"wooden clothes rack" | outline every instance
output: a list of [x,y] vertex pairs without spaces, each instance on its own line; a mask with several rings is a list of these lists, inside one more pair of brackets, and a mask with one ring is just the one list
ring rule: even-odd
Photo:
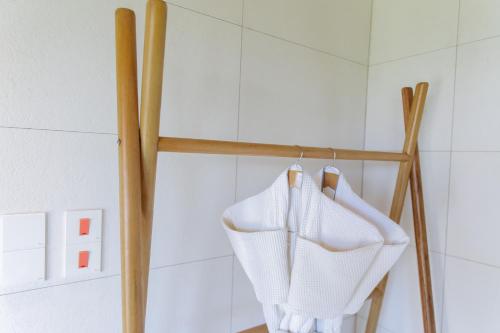
[[[301,152],[305,158],[331,159],[335,154],[337,159],[391,161],[399,162],[399,170],[389,217],[399,224],[408,184],[410,182],[414,222],[422,309],[425,333],[436,333],[435,325],[431,282],[418,147],[417,140],[428,87],[427,83],[417,83],[414,95],[412,88],[402,88],[403,106],[406,132],[402,153],[296,146],[166,137],[159,137],[160,113],[166,30],[167,6],[163,0],[148,0],[147,4],[140,106],[140,127],[137,79],[135,15],[131,9],[118,8],[115,15],[116,41],[116,64],[119,154],[122,303],[123,333],[143,333],[145,325],[152,226],[157,158],[159,152],[175,152],[258,156],[298,157]],[[383,301],[387,280],[387,275],[371,294],[372,303],[366,329],[367,333],[375,333]],[[244,332],[267,332],[263,325]]]

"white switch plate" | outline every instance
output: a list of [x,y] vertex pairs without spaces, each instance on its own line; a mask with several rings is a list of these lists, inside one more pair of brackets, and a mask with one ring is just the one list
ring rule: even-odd
[[45,248],[39,248],[35,249],[7,252],[3,252],[2,259],[0,286],[4,287],[19,286],[26,285],[45,280]]
[[0,216],[0,252],[5,252],[41,248],[45,247],[46,226],[45,225],[45,213],[37,213],[33,214],[16,214]]
[[[76,278],[89,277],[97,273],[101,272],[101,243],[99,242],[94,243],[80,244],[66,247],[65,258],[65,278]],[[79,255],[80,251],[89,251],[89,256],[88,267],[84,268],[79,268]]]
[[[66,278],[83,278],[90,277],[95,274],[101,272],[101,258],[102,236],[102,210],[97,209],[95,210],[74,210],[65,212],[66,237],[64,274]],[[80,251],[89,251],[89,258],[88,267],[84,268],[79,268],[79,255]],[[90,218],[89,235],[80,235],[80,219],[85,218]]]
[[[94,242],[101,242],[102,232],[102,210],[98,209],[96,210],[74,210],[65,212],[66,228],[66,246],[70,246],[87,243]],[[80,235],[79,231],[80,229],[80,218],[89,218],[90,222],[89,235]]]
[[46,228],[45,213],[36,213],[32,214],[16,214],[0,216],[0,287],[14,287],[35,283],[45,279],[45,250]]

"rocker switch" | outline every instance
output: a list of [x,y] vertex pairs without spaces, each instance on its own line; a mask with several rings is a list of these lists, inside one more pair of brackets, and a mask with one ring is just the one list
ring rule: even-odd
[[89,264],[89,251],[81,251],[79,252],[79,256],[78,267],[81,268],[87,268]]
[[80,223],[79,232],[80,236],[84,236],[89,235],[90,223],[90,219],[88,218],[82,218],[80,219]]

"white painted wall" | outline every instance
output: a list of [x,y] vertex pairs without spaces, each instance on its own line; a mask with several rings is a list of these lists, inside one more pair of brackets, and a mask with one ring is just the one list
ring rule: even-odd
[[[431,82],[420,139],[424,192],[426,206],[438,331],[443,333],[500,332],[500,287],[500,243],[497,238],[500,228],[495,211],[500,195],[500,113],[496,102],[500,89],[500,2],[492,0],[374,0],[372,25],[367,106],[366,147],[373,149],[402,149],[403,123],[399,88],[423,80]],[[391,333],[422,333],[420,304],[416,268],[415,248],[411,246],[392,272],[378,332]],[[396,168],[387,171],[385,163],[366,163],[364,171],[364,196],[387,212],[390,202],[390,194],[394,184]],[[366,309],[357,317],[357,332],[363,332],[367,314]],[[411,213],[407,208],[402,224],[412,234]]]
[[[136,9],[138,30],[138,48],[142,48],[145,1],[134,0],[40,1],[0,0],[0,172],[0,214],[43,210],[48,213],[47,282],[0,291],[0,333],[120,332],[119,234],[114,49],[114,8],[121,6]],[[371,1],[225,0],[177,0],[170,3],[161,135],[363,148],[366,98]],[[263,322],[260,308],[219,224],[221,211],[236,200],[260,191],[293,160],[170,154],[160,156],[159,164],[147,332],[233,332]],[[66,280],[63,276],[63,210],[79,208],[104,208],[103,237],[103,273],[90,280]],[[339,163],[357,190],[361,189],[362,165],[358,162]],[[304,161],[305,167],[314,172],[328,161]],[[354,331],[354,319],[346,322],[346,332]]]

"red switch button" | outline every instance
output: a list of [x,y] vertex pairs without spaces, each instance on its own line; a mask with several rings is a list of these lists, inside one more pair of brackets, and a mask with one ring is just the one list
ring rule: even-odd
[[79,232],[80,236],[85,235],[89,235],[90,223],[90,219],[88,218],[81,218],[80,221],[80,225]]
[[80,251],[79,254],[79,258],[78,267],[81,268],[86,268],[88,267],[89,257],[89,251]]

